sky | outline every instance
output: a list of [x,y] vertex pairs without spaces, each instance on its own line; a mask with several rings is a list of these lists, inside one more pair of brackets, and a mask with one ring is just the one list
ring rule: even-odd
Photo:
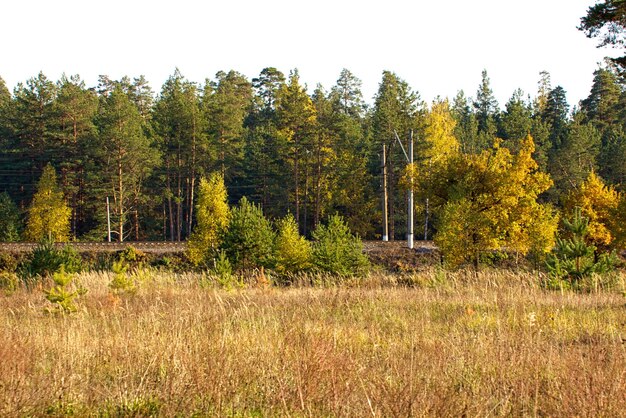
[[287,74],[295,67],[311,93],[319,82],[328,90],[334,85],[342,69],[347,68],[361,80],[365,102],[372,103],[384,70],[393,71],[430,103],[436,96],[453,98],[461,89],[469,96],[475,96],[483,69],[487,70],[494,93],[502,108],[516,89],[521,88],[528,95],[535,96],[540,71],[550,72],[553,87],[560,85],[566,90],[571,107],[589,94],[594,72],[605,56],[618,53],[612,49],[596,49],[597,39],[588,39],[576,27],[595,0],[446,0],[388,0],[384,1],[330,0],[303,1],[293,0],[179,0],[175,1],[147,0],[21,0],[1,2],[0,7],[0,75],[11,89],[42,71],[49,79],[58,80],[62,74],[79,74],[88,86],[96,86],[99,74],[105,74],[115,79],[145,75],[156,93],[177,67],[190,81],[203,82],[219,71],[233,69],[253,79],[265,67],[275,67]]

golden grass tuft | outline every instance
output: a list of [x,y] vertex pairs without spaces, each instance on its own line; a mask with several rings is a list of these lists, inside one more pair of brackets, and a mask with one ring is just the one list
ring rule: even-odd
[[132,415],[343,416],[623,416],[626,406],[626,299],[618,292],[576,293],[541,290],[535,274],[498,271],[451,273],[430,269],[407,276],[389,276],[378,272],[362,280],[346,280],[341,286],[273,288],[257,277],[258,287],[229,291],[202,285],[202,277],[192,274],[146,273],[135,294],[112,296],[108,290],[109,273],[82,274],[78,280],[90,292],[78,300],[79,312],[69,315],[46,315],[43,293],[21,289],[8,296],[0,296],[0,416]]

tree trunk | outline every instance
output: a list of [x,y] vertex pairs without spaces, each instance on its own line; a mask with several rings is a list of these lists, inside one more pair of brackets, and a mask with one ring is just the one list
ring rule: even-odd
[[168,195],[167,197],[168,201],[169,223],[169,228],[170,232],[169,236],[171,241],[174,241],[174,215],[172,198],[171,179],[170,162],[168,158],[167,165],[167,185]]

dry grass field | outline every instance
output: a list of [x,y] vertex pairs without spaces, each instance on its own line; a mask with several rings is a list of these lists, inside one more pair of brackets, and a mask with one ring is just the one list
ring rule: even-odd
[[113,296],[107,287],[109,274],[84,273],[78,280],[90,291],[78,300],[79,311],[69,315],[49,314],[41,290],[21,290],[0,298],[0,416],[390,416],[626,416],[626,300],[622,290],[579,293],[542,290],[533,274],[498,271],[446,273],[433,268],[409,277],[374,275],[360,282],[353,281],[337,286],[279,288],[260,286],[228,291],[200,280],[194,275],[154,274],[143,281],[135,294]]

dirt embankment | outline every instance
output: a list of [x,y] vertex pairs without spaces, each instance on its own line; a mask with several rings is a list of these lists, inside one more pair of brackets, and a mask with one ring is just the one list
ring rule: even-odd
[[[378,265],[389,271],[410,271],[425,265],[431,265],[439,260],[439,253],[431,241],[415,241],[414,249],[408,249],[406,241],[391,241],[387,242],[377,241],[363,241],[364,250],[373,264]],[[186,248],[186,242],[125,242],[121,243],[113,242],[74,242],[70,243],[57,243],[58,248],[68,244],[72,246],[80,253],[109,253],[121,251],[131,246],[137,250],[157,257],[169,254],[175,254],[184,252]],[[0,243],[0,252],[16,254],[23,254],[31,251],[38,245],[35,243]]]

